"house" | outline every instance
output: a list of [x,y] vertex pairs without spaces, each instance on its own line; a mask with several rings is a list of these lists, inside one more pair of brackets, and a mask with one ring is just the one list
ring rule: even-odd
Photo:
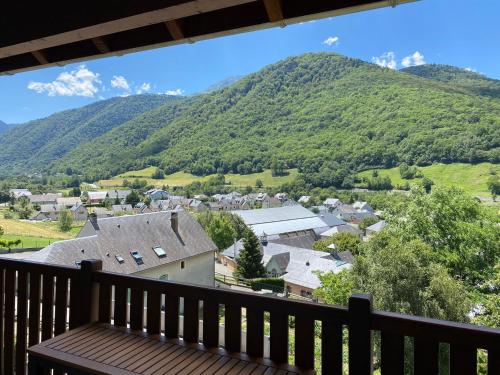
[[102,218],[113,217],[114,215],[113,211],[110,210],[104,207],[96,207],[92,208],[92,213],[98,218]]
[[17,199],[21,197],[28,197],[32,195],[32,193],[27,189],[10,189],[9,191],[9,195],[15,197],[13,198]]
[[345,225],[341,225],[333,227],[325,231],[320,234],[321,238],[324,239],[340,233],[350,233],[358,237],[361,237],[363,232],[356,227],[352,225],[348,224],[343,224]]
[[332,209],[333,209],[340,206],[342,203],[339,199],[333,198],[327,198],[323,203],[324,206],[331,210]]
[[42,194],[30,195],[29,198],[31,204],[34,205],[40,206],[45,205],[53,205],[57,204],[57,199],[63,196],[59,193],[48,193],[46,194]]
[[76,205],[82,204],[82,202],[80,198],[78,197],[58,197],[56,200],[56,204],[59,205],[65,206],[66,208],[70,208]]
[[309,202],[311,198],[311,196],[302,196],[298,199],[298,203],[300,203],[304,204],[309,203]]
[[282,202],[286,201],[287,199],[288,201],[288,194],[286,193],[280,192],[282,193],[278,193],[273,197],[275,198]]
[[207,205],[203,202],[200,200],[195,199],[191,199],[190,201],[189,199],[188,207],[189,209],[195,212],[202,212],[208,209]]
[[382,220],[366,228],[366,232],[365,232],[367,237],[379,232],[386,226],[386,221]]
[[165,191],[161,189],[157,189],[155,188],[156,189],[151,189],[145,192],[144,195],[147,197],[149,197],[151,201],[159,200],[162,199],[167,199],[169,196],[168,192]]
[[143,202],[140,202],[136,204],[134,208],[134,212],[140,214],[144,214],[153,212],[149,206]]
[[320,206],[313,206],[309,207],[309,211],[310,210],[313,212],[322,213],[326,213],[330,212],[328,208],[327,207],[323,205],[318,205]]
[[131,204],[122,204],[118,205],[112,205],[112,207],[111,211],[112,211],[114,215],[128,213],[133,213],[133,208]]
[[126,200],[126,199],[131,193],[131,191],[129,190],[113,190],[107,192],[107,198],[113,200],[114,203],[118,198],[120,204],[124,204]]
[[103,204],[107,196],[108,192],[106,191],[91,191],[87,193],[88,195],[88,203],[91,205],[98,205]]
[[268,235],[280,235],[290,233],[305,232],[311,230],[316,230],[319,232],[329,229],[329,227],[322,219],[312,212],[300,205],[289,206],[270,208],[266,208],[251,210],[240,210],[232,212],[241,217],[247,226],[253,230],[257,236]]
[[78,221],[86,221],[88,218],[88,212],[86,207],[81,203],[76,204],[70,208],[70,213],[72,214],[73,220]]
[[367,217],[376,217],[372,212],[368,211],[360,211],[356,209],[351,205],[343,204],[333,209],[332,214],[333,214],[342,220],[352,222],[359,222]]
[[[287,293],[298,295],[305,297],[311,297],[314,290],[320,286],[320,282],[318,277],[317,272],[339,272],[343,269],[352,267],[352,265],[342,260],[334,258],[332,254],[324,252],[306,249],[272,242],[263,237],[261,240],[262,257],[262,263],[269,277],[280,277],[284,279]],[[232,272],[236,269],[239,255],[243,248],[243,240],[240,240],[222,252],[219,256],[220,262]]]
[[318,217],[327,224],[328,227],[333,228],[333,227],[347,224],[346,222],[340,219],[335,215],[331,213],[327,212],[323,212],[325,213],[321,213],[317,214]]
[[40,206],[40,210],[33,218],[32,216],[32,220],[39,221],[55,221],[59,220],[59,216],[61,211],[62,211],[66,208],[64,205],[50,204],[43,204]]
[[374,213],[374,210],[367,202],[357,201],[353,204],[353,208],[359,212],[367,212]]
[[212,286],[214,285],[214,253],[216,246],[205,233],[201,226],[194,217],[185,212],[159,212],[150,214],[103,218],[97,218],[92,215],[75,239],[56,242],[32,255],[30,260],[73,267],[86,259],[102,259],[103,270],[126,274]]

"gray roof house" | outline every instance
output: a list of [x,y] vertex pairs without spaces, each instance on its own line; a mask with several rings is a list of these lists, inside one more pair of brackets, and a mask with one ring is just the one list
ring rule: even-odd
[[112,190],[107,192],[107,198],[113,199],[114,200],[119,199],[122,203],[126,201],[125,200],[131,193],[131,191],[129,190]]
[[381,231],[386,225],[386,222],[383,220],[380,221],[366,228],[366,236],[369,236]]
[[100,259],[103,263],[103,270],[126,274],[135,274],[143,276],[210,285],[214,284],[214,253],[216,246],[205,233],[200,224],[190,215],[184,212],[159,212],[147,214],[107,218],[91,217],[82,229],[76,239],[56,242],[32,255],[29,259],[34,261],[71,266],[78,266],[83,259]]
[[312,230],[327,230],[329,227],[322,219],[312,212],[300,205],[259,209],[251,210],[240,210],[232,212],[238,215],[242,218],[246,225],[250,227],[258,236],[267,235],[273,235]]
[[9,191],[9,195],[10,195],[17,199],[23,196],[27,196],[26,197],[33,195],[32,194],[28,189],[10,189]]
[[344,224],[346,225],[341,225],[333,227],[322,233],[321,232],[321,237],[323,238],[327,238],[340,233],[344,233],[347,232],[359,237],[362,235],[362,231],[358,229],[358,228],[354,226],[349,224]]
[[112,211],[115,215],[121,213],[129,213],[133,212],[133,208],[131,204],[121,204],[119,205],[112,205]]
[[46,194],[38,194],[29,196],[29,199],[31,203],[36,205],[55,204],[57,203],[57,199],[61,197],[62,196],[61,194],[53,193],[48,193]]

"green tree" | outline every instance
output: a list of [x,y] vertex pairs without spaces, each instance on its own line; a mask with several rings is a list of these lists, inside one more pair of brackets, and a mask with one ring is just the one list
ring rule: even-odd
[[260,189],[264,187],[262,186],[264,186],[262,181],[261,179],[257,179],[255,183],[255,186]]
[[422,185],[426,192],[426,193],[430,193],[433,185],[434,185],[434,183],[430,178],[426,177],[424,177],[421,182]]
[[493,175],[491,176],[490,176],[487,182],[487,186],[493,198],[494,201],[499,194],[500,196],[500,177],[497,175]]
[[22,197],[18,199],[16,205],[15,203],[14,209],[18,214],[20,219],[29,219],[33,211],[33,208],[31,204],[29,199],[26,197]]
[[130,194],[126,197],[125,202],[132,205],[132,207],[135,207],[141,200],[141,198],[139,194],[136,190],[132,190]]
[[[329,252],[334,252],[336,253],[346,251],[350,251],[354,255],[359,254],[359,248],[361,244],[361,241],[359,237],[351,233],[347,232],[342,232],[334,235],[326,239],[316,241],[313,245],[314,250]],[[335,245],[335,250],[328,247],[331,243]]]
[[211,220],[205,228],[206,232],[215,244],[220,251],[224,250],[233,244],[236,236],[235,230],[234,230],[231,222],[228,216],[218,215],[214,215]]
[[80,197],[81,195],[81,191],[80,187],[73,187],[70,192],[70,195],[74,197]]
[[154,172],[152,174],[152,178],[158,180],[163,179],[165,178],[165,174],[160,168],[156,168]]
[[72,227],[73,222],[73,218],[69,210],[65,209],[60,213],[59,218],[59,223],[58,225],[60,230],[64,232],[68,232]]
[[262,254],[260,241],[251,229],[247,230],[243,239],[243,247],[237,259],[237,267],[235,272],[235,276],[247,279],[251,279],[265,276],[265,270],[262,261]]
[[359,229],[364,230],[368,227],[378,222],[379,221],[376,217],[372,216],[366,216],[359,224]]
[[353,289],[353,279],[351,270],[344,269],[338,273],[329,272],[318,274],[318,277],[321,283],[321,287],[315,290],[314,295],[325,303],[344,306],[347,306],[349,297],[352,295]]

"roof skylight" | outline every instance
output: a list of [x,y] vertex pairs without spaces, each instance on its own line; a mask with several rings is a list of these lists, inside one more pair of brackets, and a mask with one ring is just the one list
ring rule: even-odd
[[137,251],[133,251],[130,253],[138,265],[140,265],[144,264],[143,262],[143,258],[141,254]]
[[121,264],[125,262],[125,259],[120,255],[115,255],[115,257],[119,264]]
[[159,258],[163,258],[167,255],[165,250],[162,248],[158,246],[154,246],[156,247],[153,247],[153,250]]

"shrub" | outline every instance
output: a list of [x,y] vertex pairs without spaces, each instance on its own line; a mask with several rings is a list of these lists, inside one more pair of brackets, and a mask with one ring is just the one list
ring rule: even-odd
[[250,286],[252,290],[257,291],[264,289],[269,289],[273,291],[274,292],[280,293],[284,291],[284,280],[280,278],[256,278],[250,280]]

